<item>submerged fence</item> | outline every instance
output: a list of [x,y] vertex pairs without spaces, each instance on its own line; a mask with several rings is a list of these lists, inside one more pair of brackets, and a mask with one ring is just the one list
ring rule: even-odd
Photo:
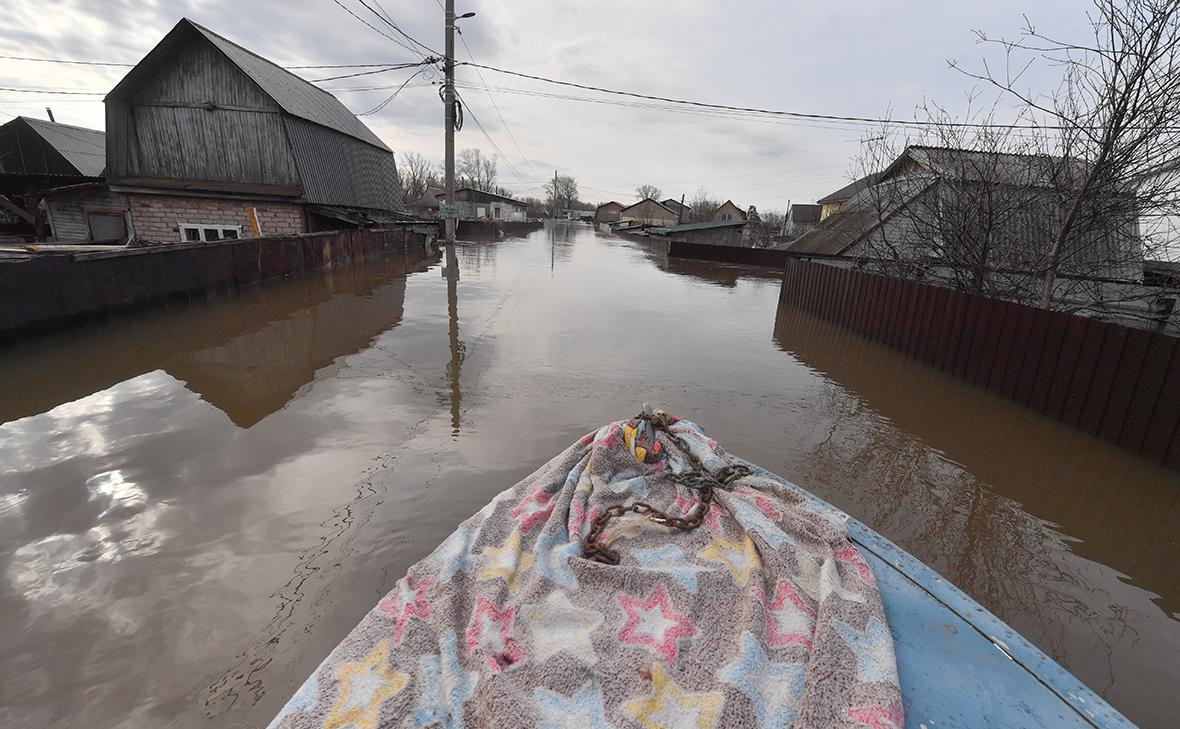
[[791,259],[785,268],[779,304],[798,307],[1061,421],[1180,470],[1180,354],[1176,337],[966,293],[938,286]]

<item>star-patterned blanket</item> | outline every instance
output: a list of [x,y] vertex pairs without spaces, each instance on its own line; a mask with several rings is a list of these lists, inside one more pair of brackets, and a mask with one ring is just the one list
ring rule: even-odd
[[[634,513],[610,521],[602,539],[622,554],[618,566],[583,559],[581,539],[604,508],[639,500],[677,516],[697,504],[696,494],[667,476],[691,470],[687,460],[665,433],[655,432],[655,442],[637,437],[637,421],[622,421],[590,433],[467,520],[429,556],[414,566],[327,658],[272,721],[275,728],[486,727],[901,727],[903,720],[893,645],[872,571],[846,533],[841,514],[817,502],[789,483],[759,468],[720,491],[699,529],[687,532],[660,525]],[[736,462],[695,424],[681,420],[668,426],[711,473]]]

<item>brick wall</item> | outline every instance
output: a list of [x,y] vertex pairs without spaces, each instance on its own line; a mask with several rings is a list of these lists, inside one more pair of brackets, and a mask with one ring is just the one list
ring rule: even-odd
[[129,194],[128,198],[135,232],[140,240],[155,243],[181,243],[180,223],[241,226],[243,238],[253,237],[248,211],[251,207],[255,207],[264,237],[305,233],[303,206],[294,203],[276,202],[254,202],[247,200],[177,196]]

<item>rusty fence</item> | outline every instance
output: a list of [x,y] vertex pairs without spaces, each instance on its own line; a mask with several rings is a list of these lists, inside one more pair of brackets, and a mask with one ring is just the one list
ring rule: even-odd
[[800,308],[1058,420],[1180,470],[1180,351],[1176,337],[1101,321],[960,292],[948,288],[798,260],[786,262],[779,304]]

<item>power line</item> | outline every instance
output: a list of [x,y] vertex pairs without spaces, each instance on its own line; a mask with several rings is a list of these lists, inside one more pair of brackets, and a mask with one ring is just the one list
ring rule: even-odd
[[29,88],[0,87],[0,91],[5,91],[17,93],[31,93],[49,95],[74,95],[97,96],[105,96],[105,92],[95,92],[73,91],[43,89]]
[[[476,67],[477,73],[484,88],[505,130],[516,149],[533,174],[538,175],[540,174],[533,165],[530,159],[524,153],[511,130],[502,113],[480,69]],[[475,62],[474,56],[461,31],[456,28],[463,46],[472,62]]]
[[424,56],[418,50],[406,44],[402,41],[392,36],[373,25],[358,15],[349,8],[340,0],[333,0],[334,3],[347,12],[351,16],[377,33],[388,39],[400,47],[418,56]]
[[401,90],[405,88],[413,78],[425,71],[427,67],[422,67],[403,82],[393,93],[372,109],[368,111],[357,114],[357,117],[371,115],[382,110],[397,97]]
[[75,60],[28,57],[8,55],[0,55],[2,59],[37,62],[77,65],[120,67],[132,67],[136,64]]
[[[31,57],[7,55],[0,55],[0,59],[15,60],[31,62],[114,67],[133,67],[138,64],[68,59]],[[326,64],[294,65],[282,66],[288,70],[336,69],[359,68],[375,68],[396,65],[391,63],[359,63],[355,64]]]
[[559,85],[621,96],[710,109],[788,117],[813,120],[926,127],[986,128],[1016,129],[1061,130],[1066,127],[1046,125],[1024,124],[992,124],[975,122],[905,121],[868,117],[819,114],[726,105],[630,92],[553,79],[471,62],[463,62],[456,65],[468,65],[508,75]]
[[390,27],[396,32],[412,43],[427,51],[429,53],[436,56],[444,56],[444,54],[434,50],[419,41],[415,38],[404,31],[387,15],[383,15],[366,2],[366,0],[358,0],[358,2],[376,16],[380,20]]
[[392,65],[382,68],[335,76],[318,79],[313,79],[309,82],[316,83],[370,75],[384,73],[390,71],[417,67],[432,63],[438,59],[427,58],[422,61],[414,63],[404,63]]
[[489,134],[473,112],[470,106],[462,97],[456,88],[455,93],[460,102],[475,123],[480,131],[500,157],[502,158],[517,182],[523,183],[524,178],[512,164],[509,158]]

